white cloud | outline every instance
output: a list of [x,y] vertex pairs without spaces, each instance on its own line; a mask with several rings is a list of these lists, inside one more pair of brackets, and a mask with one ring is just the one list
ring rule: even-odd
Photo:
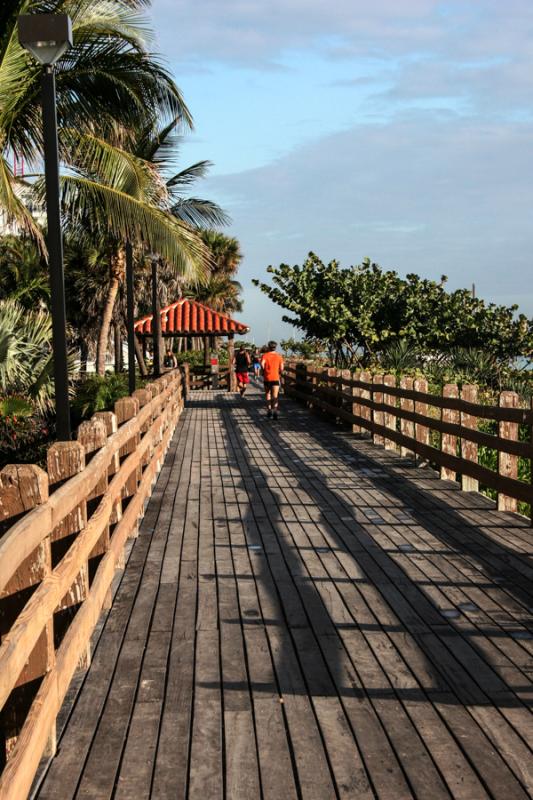
[[191,0],[154,0],[153,7],[163,50],[176,60],[208,61],[219,60],[235,63],[263,64],[276,61],[284,51],[323,45],[332,57],[352,57],[354,53],[394,56],[431,51],[463,60],[465,56],[481,59],[499,54],[533,49],[530,32],[533,21],[533,5],[525,0],[459,0],[448,2],[437,0],[325,0],[204,0],[200,4]]
[[[451,117],[446,121],[429,114],[413,114],[381,126],[363,126],[316,141],[263,168],[210,180],[206,189],[227,203],[246,255],[242,278],[261,277],[267,264],[300,263],[310,249],[326,260],[338,258],[344,263],[359,263],[366,254],[386,267],[436,277],[447,273],[453,286],[477,284],[479,293],[487,297],[509,296],[520,302],[524,276],[530,273],[533,248],[533,125],[480,124],[477,120]],[[230,198],[238,198],[234,207]]]
[[[527,0],[354,0],[201,0],[154,0],[161,49],[172,61],[178,82],[184,70],[218,70],[220,64],[227,68],[229,85],[233,73],[250,76],[250,69],[266,72],[253,96],[257,104],[246,114],[268,108],[270,116],[260,128],[279,127],[278,116],[283,115],[283,126],[301,125],[303,117],[285,105],[277,115],[271,70],[289,69],[300,57],[310,86],[328,90],[343,108],[355,107],[353,117],[332,114],[337,128],[348,125],[349,129],[319,139],[314,119],[307,128],[314,139],[260,168],[210,179],[201,190],[223,203],[234,217],[233,233],[241,239],[246,258],[242,282],[261,275],[268,263],[300,263],[311,248],[324,259],[339,258],[346,264],[359,262],[366,254],[384,266],[436,277],[448,273],[452,286],[476,284],[480,295],[523,302],[526,312],[533,314],[533,296],[521,293],[526,278],[531,272],[533,197],[533,4]],[[273,309],[249,288],[243,318],[267,316],[273,326]],[[233,96],[228,85],[227,114],[242,101],[242,89]]]

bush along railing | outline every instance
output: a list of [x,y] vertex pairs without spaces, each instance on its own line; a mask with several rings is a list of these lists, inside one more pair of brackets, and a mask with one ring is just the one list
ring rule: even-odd
[[33,465],[10,465],[0,471],[0,597],[0,706],[1,710],[0,799],[26,798],[42,756],[55,752],[55,721],[76,668],[90,664],[90,638],[102,609],[109,605],[114,574],[124,563],[124,550],[128,537],[134,537],[184,404],[186,381],[177,369],[116,402],[114,412],[99,412],[79,427],[76,441],[55,443],[48,449],[47,471]]
[[485,405],[478,402],[478,386],[471,385],[445,384],[441,395],[429,394],[427,380],[404,377],[399,380],[393,375],[371,375],[367,372],[317,368],[301,363],[290,362],[286,365],[285,390],[287,394],[352,427],[354,433],[370,436],[374,443],[432,465],[438,469],[442,479],[458,480],[465,491],[482,491],[496,500],[498,510],[524,513],[530,516],[533,502],[532,472],[533,448],[533,412],[531,408],[520,408],[518,394],[508,391],[500,393],[498,405]]

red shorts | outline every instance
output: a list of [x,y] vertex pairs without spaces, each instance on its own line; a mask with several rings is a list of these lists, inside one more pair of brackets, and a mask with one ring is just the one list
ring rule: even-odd
[[248,372],[236,372],[236,376],[238,383],[247,384],[251,381],[250,380]]

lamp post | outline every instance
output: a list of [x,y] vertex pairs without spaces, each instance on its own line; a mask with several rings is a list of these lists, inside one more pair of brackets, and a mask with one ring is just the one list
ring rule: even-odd
[[127,329],[128,351],[128,378],[129,394],[132,395],[136,387],[135,364],[135,343],[134,320],[134,285],[133,262],[133,249],[131,241],[126,241],[126,266],[127,308]]
[[157,271],[158,265],[158,258],[154,253],[151,258],[152,305],[152,324],[153,346],[153,373],[155,377],[160,377],[161,373],[161,357],[160,348],[161,326],[160,304],[159,300]]
[[71,439],[66,331],[66,318],[63,261],[63,250],[60,211],[59,160],[58,147],[55,78],[54,64],[72,44],[71,18],[64,14],[30,14],[18,16],[18,30],[19,42],[44,67],[42,75],[42,104],[47,223],[47,241],[50,277],[53,344],[54,377],[57,429],[58,440],[67,440]]

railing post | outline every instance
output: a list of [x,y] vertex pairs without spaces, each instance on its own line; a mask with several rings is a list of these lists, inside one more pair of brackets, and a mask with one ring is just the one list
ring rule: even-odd
[[178,415],[179,416],[182,412],[184,408],[185,404],[185,386],[184,373],[180,371],[176,375],[177,387]]
[[[518,479],[518,456],[500,451],[498,453],[498,471],[499,475],[514,479]],[[519,428],[518,423],[506,421],[499,421],[499,436],[504,439],[517,441]],[[505,511],[516,512],[518,509],[518,501],[514,498],[498,492],[497,507],[499,511]],[[517,392],[505,391],[500,394],[499,401],[499,406],[503,408],[518,408],[519,400]]]
[[[118,431],[118,424],[116,414],[109,411],[96,412],[93,416],[93,419],[101,420],[104,424],[106,428],[107,436],[109,437]],[[122,501],[120,496],[113,505],[113,509],[110,518],[110,525],[113,526],[117,524],[122,517]],[[108,471],[108,478],[111,479],[117,473],[120,468],[120,459],[119,454],[117,451],[111,460]],[[117,560],[117,567],[121,570],[124,566],[124,549]]]
[[307,380],[311,385],[309,389],[310,399],[307,405],[310,409],[315,409],[315,398],[317,393],[318,383],[318,372],[316,365],[311,369],[306,370]]
[[[396,431],[397,427],[397,417],[395,413],[388,411],[384,411],[384,423],[385,427],[392,431]],[[384,404],[396,408],[397,404],[397,396],[384,393],[383,398]],[[384,385],[387,386],[396,388],[397,380],[395,375],[389,374],[385,374],[383,380]],[[385,450],[397,450],[397,445],[394,440],[385,438]]]
[[[383,427],[384,425],[384,411],[373,406],[383,404],[383,388],[374,388],[382,385],[384,377],[383,374],[378,374],[373,376],[372,381],[373,385],[372,394],[372,400],[373,404],[372,413],[372,420],[375,425]],[[372,430],[373,444],[383,446],[385,442],[385,439],[383,435]]]
[[[118,431],[118,424],[116,414],[109,411],[96,412],[93,416],[93,419],[100,420],[104,423],[108,438]],[[122,506],[120,497],[114,505],[110,520],[110,524],[115,524],[122,518]],[[117,451],[110,462],[108,473],[108,477],[110,478],[117,473],[120,467],[120,458]]]
[[[363,419],[370,423],[372,418],[372,408],[368,405],[360,405],[360,412]],[[371,401],[371,388],[362,388],[360,391],[360,397],[368,401]],[[372,378],[370,372],[366,371],[362,371],[360,374],[360,381],[366,383],[371,383]],[[371,438],[371,425],[363,426],[361,433]]]
[[[463,460],[478,464],[478,444],[462,437],[461,442],[461,456]],[[475,385],[463,385],[461,391],[461,399],[468,402],[477,403],[478,397],[478,387]],[[467,475],[461,474],[461,486],[464,491],[479,491],[479,484],[478,480]],[[478,421],[476,416],[461,412],[461,425],[472,430],[477,430]]]
[[[132,397],[138,400],[139,410],[148,404],[152,398],[152,393],[147,387],[137,390],[133,393]],[[144,470],[145,466],[150,462],[152,453],[149,447],[145,452],[141,464],[141,470]],[[150,427],[151,423],[151,419],[147,419],[140,429],[141,437],[144,436]]]
[[[415,425],[413,421],[405,419],[401,415],[400,420],[400,430],[403,435],[411,439],[415,439]],[[414,402],[411,398],[400,397],[400,412],[414,412]],[[414,381],[412,377],[402,377],[400,381],[400,389],[411,391],[413,390]],[[401,444],[400,451],[400,455],[403,457],[413,456],[414,452],[411,448]]]
[[[49,618],[2,711],[5,757],[9,758],[25,720],[28,709],[38,689],[40,679],[54,666],[55,658],[53,620]],[[0,490],[2,501],[0,508],[0,524],[24,514],[47,500],[49,491],[48,475],[36,465],[9,465],[0,470]],[[12,622],[22,610],[28,599],[28,593],[33,591],[51,573],[51,541],[47,535],[36,549],[20,566],[0,594],[0,639],[8,632]],[[55,723],[53,723],[45,754],[52,756],[56,750]]]
[[[356,404],[357,410],[355,413],[364,420],[369,419],[373,411],[359,402]],[[370,372],[358,371],[354,376],[355,379],[365,383],[370,380]],[[363,398],[370,399],[370,392],[357,386],[355,389],[357,399]],[[366,436],[368,433],[368,429],[363,425],[354,425],[352,429],[354,433],[357,433],[361,436]]]
[[[420,423],[415,423],[415,436],[416,442],[428,447],[430,443],[430,428],[427,426]],[[424,394],[428,394],[428,381],[425,379],[415,379],[413,385],[414,391]],[[414,405],[414,409],[415,413],[424,416],[428,416],[428,403],[424,401],[415,400]],[[419,463],[423,461],[423,457],[418,456],[415,450],[415,457]]]
[[[310,399],[307,405],[312,411],[316,412],[319,408],[317,404],[319,397],[319,383],[322,377],[322,371],[315,364],[311,369],[306,372],[308,382],[310,382],[309,393]],[[298,388],[298,378],[296,378],[296,388]]]
[[[153,432],[151,445],[147,450],[146,464],[149,464],[152,458],[152,456],[158,444],[161,440],[162,435],[162,431],[159,425],[156,430]],[[156,397],[162,391],[162,387],[156,382],[146,384],[145,390],[150,393],[150,400]],[[160,412],[153,410],[149,420],[147,422],[143,432],[147,432],[155,421],[157,421],[160,416]],[[156,473],[157,474],[160,468],[160,463],[158,463]],[[154,474],[154,483],[157,477]]]
[[[330,391],[326,394],[326,401],[329,405],[333,406],[337,406],[337,399],[331,392],[336,390],[337,384],[332,379],[336,378],[338,370],[334,367],[327,368],[327,387]],[[335,424],[338,424],[338,417],[334,412],[334,418]]]
[[230,333],[228,336],[227,348],[228,358],[228,368],[229,372],[228,374],[229,392],[237,392],[237,383],[235,369],[235,365],[233,362],[235,353],[234,340],[234,334]]
[[182,372],[184,383],[184,399],[186,400],[190,392],[190,366],[188,362],[184,362],[182,365]]
[[[351,378],[351,373],[349,369],[345,369],[340,372],[343,382],[339,387],[341,394],[341,399],[340,406],[345,412],[348,408],[348,402],[346,395],[351,395],[351,387],[349,386],[349,382]],[[351,400],[350,402],[350,412],[351,410]],[[343,418],[343,424],[346,422]]]
[[[81,442],[56,442],[47,450],[47,470],[51,488],[53,489],[85,469],[85,451]],[[84,500],[54,528],[51,535],[52,559],[52,569],[56,566],[72,543],[72,537],[78,535],[87,525],[87,502]],[[54,619],[55,634],[61,641],[77,607],[88,597],[89,587],[89,569],[87,561],[82,567],[76,579],[56,609]],[[80,667],[86,670],[89,666],[91,658],[90,643],[87,643],[87,649],[80,657]]]
[[[361,388],[353,386],[352,389],[352,395],[353,399],[352,404],[352,414],[357,417],[361,417],[361,406],[358,400],[361,395]],[[360,434],[362,429],[359,423],[354,423],[352,426],[352,432],[355,434]],[[358,370],[353,373],[353,380],[357,381],[361,381],[361,371]]]
[[[131,419],[139,412],[140,405],[138,399],[134,396],[119,399],[115,403],[115,412],[119,426]],[[142,474],[142,469],[140,465],[131,471],[131,473],[125,484],[122,494],[123,500],[135,494]],[[140,433],[135,433],[120,450],[119,455],[121,462],[126,459],[128,455],[134,452],[140,441]],[[139,531],[135,527],[131,535],[135,537]]]
[[[77,439],[83,446],[86,458],[101,449],[107,443],[107,431],[103,420],[92,419],[80,424],[77,433]],[[92,572],[95,571],[102,556],[107,552],[110,542],[110,528],[107,524],[89,556],[89,583],[92,579]],[[106,490],[109,482],[106,470],[87,498],[89,514],[91,507],[97,506]],[[106,607],[110,607],[111,599],[110,592],[106,602]]]
[[[441,446],[442,452],[450,455],[457,456],[457,436],[449,433],[442,433]],[[451,408],[442,407],[441,420],[448,423],[458,424],[460,416],[459,411]],[[444,384],[442,392],[442,398],[458,398],[459,394],[457,384]],[[442,466],[440,472],[440,478],[444,480],[456,480],[456,474],[455,470]]]

